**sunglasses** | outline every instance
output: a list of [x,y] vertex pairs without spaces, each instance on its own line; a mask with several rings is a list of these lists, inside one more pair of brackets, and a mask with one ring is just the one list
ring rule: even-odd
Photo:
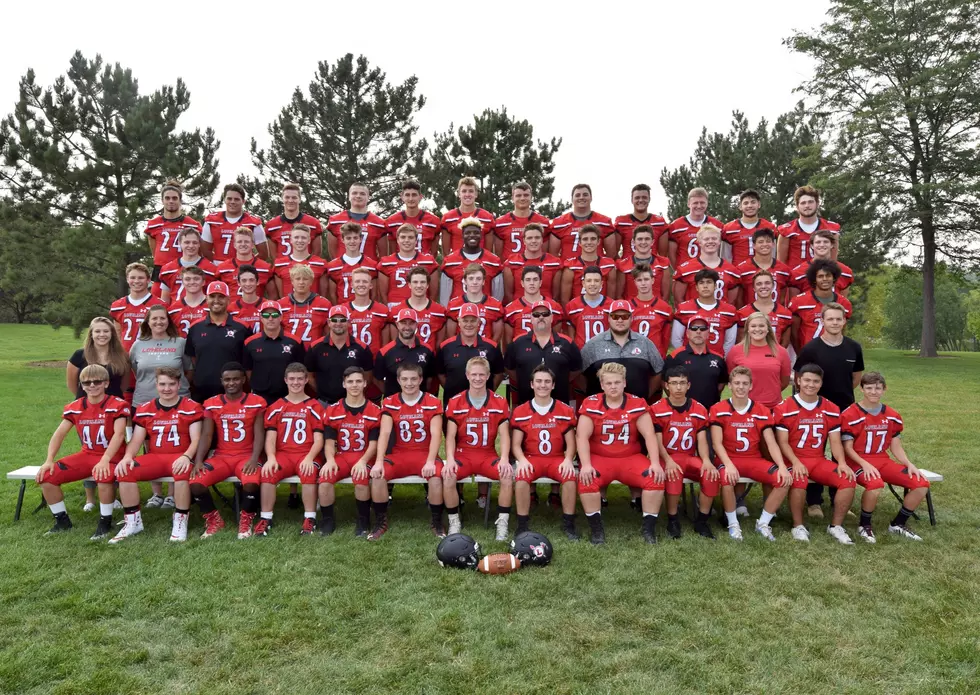
[[710,329],[706,326],[690,326],[689,325],[688,330],[698,332],[707,331]]
[[343,323],[347,322],[347,318],[338,316],[339,317],[334,317],[330,319],[331,324],[332,323]]
[[84,380],[79,382],[83,386],[93,386],[101,384],[108,383],[107,381],[101,380]]
[[546,318],[552,315],[550,312],[545,313],[539,312],[534,312],[530,315],[535,318]]
[[629,314],[611,314],[611,318],[615,320],[628,320],[632,318],[633,317]]
[[261,312],[260,317],[266,319],[275,318],[279,318],[282,314],[279,312],[265,311],[267,312]]

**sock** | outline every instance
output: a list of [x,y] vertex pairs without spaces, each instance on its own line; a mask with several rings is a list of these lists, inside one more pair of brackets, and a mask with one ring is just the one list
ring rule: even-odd
[[265,520],[270,521],[273,519],[273,512],[266,512],[264,511],[260,513],[260,517]]
[[759,518],[759,523],[762,525],[769,525],[770,521],[774,518],[774,514],[768,512],[763,510]]
[[138,504],[132,507],[124,507],[124,514],[127,516],[140,511],[140,505]]
[[113,509],[113,503],[106,504],[100,502],[99,506],[100,510],[100,515],[103,517],[112,517]]
[[430,504],[431,515],[433,523],[441,524],[442,520],[442,515],[445,505],[443,504]]
[[644,513],[642,519],[642,523],[643,527],[648,529],[652,531],[655,530],[657,521],[658,519],[657,515],[653,515],[648,513]]
[[[366,523],[369,521],[371,504],[370,500],[355,500],[356,505],[357,515],[359,519]],[[332,515],[332,504],[329,508]]]
[[736,512],[726,512],[725,513],[729,527],[734,526],[738,524],[737,516]]
[[644,519],[645,518],[651,518],[655,519],[659,517],[657,513],[653,513],[643,512]]
[[641,498],[639,497],[635,497],[632,499],[633,505],[634,507],[639,508],[641,507]]
[[317,518],[316,517],[316,513],[314,510],[313,512],[305,511],[304,514],[304,519],[308,518],[313,519]]
[[909,510],[903,504],[897,516],[892,520],[891,525],[894,526],[905,526],[908,520],[913,514],[915,510]]
[[67,510],[65,502],[63,501],[48,505],[50,510],[55,517],[58,517],[63,514],[67,516]]
[[386,501],[384,502],[374,502],[373,505],[376,517],[377,522],[379,523],[385,519],[387,514],[388,502]]
[[530,515],[523,515],[517,514],[517,523],[518,529],[522,531],[527,529],[529,527]]
[[706,523],[710,517],[710,513],[701,512],[700,509],[697,513],[696,520],[697,523]]
[[859,526],[872,526],[872,516],[873,512],[867,512],[862,509],[860,513],[860,517]]
[[447,514],[451,516],[458,515],[459,511],[459,507],[457,506],[453,507],[445,506],[445,510]]
[[242,507],[243,511],[250,514],[254,514],[258,511],[259,501],[258,494],[255,492],[250,492],[246,491],[243,498]]
[[[574,525],[575,520],[576,516],[575,514],[567,514],[563,513],[562,518],[564,524],[569,525]],[[520,515],[518,518],[520,519]]]
[[602,523],[602,519],[601,512],[594,512],[594,513],[586,515],[590,528],[595,529],[601,529],[603,524]]
[[175,515],[188,516],[189,512],[189,509],[183,509],[175,508]]
[[497,509],[498,515],[505,515],[505,516],[509,515],[511,511],[511,505],[505,506],[501,506],[498,502]]
[[677,522],[678,520],[678,514],[669,514],[668,512],[668,520],[671,522]]
[[202,515],[208,514],[216,509],[210,491],[206,490],[199,495],[194,496],[194,500],[198,505]]
[[[328,505],[321,505],[321,518],[323,519],[334,518],[334,504]],[[358,501],[358,513],[360,513],[360,501]]]
[[587,513],[586,512],[586,516],[590,518],[591,518],[597,515],[601,515],[601,511],[595,511],[597,512]]

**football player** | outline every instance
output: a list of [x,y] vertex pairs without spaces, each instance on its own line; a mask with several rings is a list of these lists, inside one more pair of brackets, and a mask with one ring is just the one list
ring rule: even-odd
[[180,234],[186,229],[192,229],[200,233],[202,227],[198,221],[184,214],[182,210],[182,199],[183,187],[178,181],[167,180],[161,190],[161,196],[163,209],[162,214],[158,215],[147,222],[144,232],[148,239],[150,250],[153,256],[153,265],[152,280],[156,281],[163,266],[178,259],[182,253],[179,242]]
[[326,276],[328,280],[327,298],[333,304],[342,303],[350,300],[353,296],[353,291],[351,285],[351,274],[354,269],[363,268],[370,272],[372,278],[377,276],[377,262],[370,259],[360,252],[362,237],[362,230],[360,224],[353,222],[349,222],[341,225],[340,234],[345,252],[326,263]]
[[632,252],[620,259],[617,263],[618,277],[618,288],[615,296],[630,300],[635,299],[637,295],[637,288],[633,279],[632,272],[638,265],[647,265],[653,274],[652,291],[656,297],[669,300],[670,279],[667,272],[669,268],[669,259],[654,254],[654,228],[648,225],[640,225],[632,231],[631,247],[624,246],[624,251],[628,248],[632,248]]
[[722,230],[722,240],[730,247],[732,264],[737,267],[741,264],[751,260],[755,253],[755,234],[762,230],[768,230],[774,240],[776,232],[776,227],[770,220],[758,217],[761,206],[761,196],[757,190],[748,189],[739,194],[739,207],[741,211],[741,217],[726,224]]
[[351,273],[352,298],[346,303],[350,316],[350,331],[357,341],[371,350],[372,355],[376,357],[382,346],[392,340],[395,331],[388,325],[392,315],[386,305],[371,298],[374,282],[374,276],[368,268],[355,268]]
[[573,299],[583,294],[583,276],[587,268],[598,267],[602,277],[602,284],[605,289],[605,294],[611,297],[618,286],[616,262],[613,258],[599,255],[599,248],[600,237],[598,228],[593,225],[585,225],[576,232],[578,236],[579,252],[576,256],[562,256],[566,259],[563,267],[559,298],[562,304],[566,305]]
[[483,239],[483,229],[479,220],[475,218],[467,218],[458,223],[463,243],[458,250],[445,256],[443,262],[440,295],[441,304],[448,306],[451,299],[462,296],[465,290],[463,284],[466,271],[474,264],[482,266],[485,276],[483,294],[500,299],[503,295],[502,264],[499,258],[482,247]]
[[235,230],[241,226],[246,226],[252,229],[254,242],[260,256],[267,261],[272,259],[271,249],[266,236],[262,219],[244,210],[246,196],[244,188],[235,182],[225,186],[222,193],[225,209],[209,214],[205,219],[201,235],[202,254],[216,263],[230,258],[235,254],[232,247]]
[[[289,269],[291,292],[278,302],[287,331],[301,341],[306,348],[323,335],[328,319],[328,314],[331,304],[326,298],[312,291],[315,273],[308,265],[298,264]],[[293,234],[294,243],[299,238],[294,227]]]
[[813,289],[807,279],[807,272],[813,261],[820,260],[833,260],[837,265],[841,273],[835,284],[836,291],[842,296],[846,297],[850,286],[854,279],[853,270],[848,266],[833,258],[833,253],[836,248],[836,234],[827,230],[818,230],[811,235],[811,247],[813,254],[813,259],[802,262],[790,271],[788,285],[788,296],[791,298],[799,294]]
[[709,224],[720,230],[724,225],[720,220],[707,215],[708,199],[708,192],[703,188],[698,187],[691,189],[688,195],[688,202],[689,214],[676,219],[668,226],[667,233],[660,238],[658,249],[659,255],[668,257],[672,268],[677,269],[684,262],[698,258],[700,254],[700,249],[697,238],[697,232],[702,225]]
[[622,256],[626,258],[636,254],[643,258],[649,258],[651,254],[644,252],[640,254],[634,246],[636,230],[643,226],[650,227],[652,238],[651,248],[658,248],[658,243],[661,236],[666,233],[667,224],[663,217],[648,212],[651,195],[651,189],[649,185],[642,183],[634,186],[631,191],[631,199],[633,210],[631,214],[616,217],[613,224],[622,246]]
[[[654,294],[655,274],[651,266],[640,262],[630,271],[631,283],[635,288],[635,295],[632,300],[633,310],[633,320],[631,329],[650,339],[664,358],[668,355],[674,314],[672,308],[664,299]],[[642,240],[645,234],[634,235],[634,241],[638,236]]]
[[[401,199],[405,208],[385,220],[386,234],[397,242],[397,236],[400,229],[407,224],[411,225],[416,235],[416,240],[413,244],[416,253],[430,255],[433,259],[437,256],[441,248],[441,232],[442,220],[430,212],[419,209],[422,198],[421,184],[414,180],[405,180],[402,185]],[[396,249],[396,253],[401,251],[400,245]]]
[[790,271],[787,265],[775,259],[774,255],[775,243],[775,236],[772,230],[766,228],[756,229],[752,236],[753,256],[735,266],[739,279],[740,289],[736,306],[741,307],[751,304],[759,298],[753,291],[753,281],[757,273],[762,270],[768,271],[773,279],[774,300],[784,303],[788,298],[787,290],[790,284]]
[[754,313],[762,313],[766,315],[773,331],[776,342],[784,347],[788,347],[790,340],[790,328],[793,316],[787,307],[775,302],[776,288],[773,274],[767,270],[758,270],[753,278],[751,296],[757,298],[751,303],[747,304],[737,311],[737,317],[738,325],[736,337],[736,344],[743,340],[747,318]]
[[[256,292],[262,296],[266,295],[266,287],[272,279],[272,266],[256,255],[252,228],[247,226],[241,226],[234,231],[233,241],[235,253],[233,257],[218,263],[216,267],[216,277],[226,283],[233,296],[241,294],[237,281],[239,269],[243,266],[248,265],[255,269],[257,280]],[[271,299],[277,298],[274,282],[268,294]]]
[[297,223],[290,231],[290,253],[276,258],[272,266],[275,278],[276,296],[285,298],[292,290],[290,270],[297,265],[304,265],[310,268],[314,275],[311,287],[315,288],[318,293],[325,297],[328,286],[326,274],[326,262],[323,258],[311,254],[309,246],[310,242],[311,228],[304,224]]
[[216,278],[217,274],[216,266],[209,260],[200,254],[201,242],[200,232],[193,228],[186,228],[180,234],[181,254],[179,258],[169,262],[161,268],[158,281],[154,286],[154,290],[163,302],[167,304],[183,297],[182,272],[184,268],[194,266],[200,268],[209,281]]
[[574,257],[580,253],[580,231],[587,225],[592,225],[597,232],[607,256],[614,258],[618,256],[620,242],[611,218],[591,210],[592,192],[589,184],[581,183],[575,185],[572,190],[572,209],[554,220],[551,225],[552,236],[549,242],[549,252],[564,259]]
[[307,227],[310,232],[311,239],[308,245],[313,255],[322,257],[322,236],[323,230],[320,221],[314,216],[301,212],[300,207],[302,189],[298,183],[285,183],[281,196],[283,207],[283,213],[269,220],[265,228],[270,244],[273,259],[282,256],[290,256],[293,252],[293,247],[291,241],[291,230],[296,224],[301,224]]
[[531,209],[533,195],[531,185],[524,181],[514,184],[512,191],[513,211],[506,213],[495,220],[493,252],[500,258],[505,259],[524,252],[523,234],[529,223],[539,225],[546,231],[551,223],[549,219]]
[[370,191],[366,183],[354,182],[348,190],[349,209],[330,216],[327,226],[327,247],[330,258],[336,259],[342,246],[341,229],[346,223],[354,222],[360,226],[362,231],[362,240],[358,252],[374,261],[389,253],[385,220],[368,210],[370,199]]
[[163,301],[152,295],[148,288],[151,276],[148,268],[143,263],[131,263],[126,267],[125,274],[127,283],[130,291],[127,295],[113,302],[110,307],[110,314],[117,327],[121,342],[127,354],[137,339],[141,323],[150,307],[157,305],[166,306]]
[[493,248],[493,241],[490,235],[494,228],[495,220],[492,214],[476,205],[479,192],[479,187],[474,177],[466,176],[459,180],[457,188],[457,196],[460,202],[458,207],[445,213],[441,219],[441,247],[444,258],[458,252],[464,245],[465,241],[463,237],[463,222],[467,220],[475,220],[480,229],[480,235],[481,243],[477,245],[488,249]]
[[207,316],[208,311],[207,298],[203,291],[206,274],[202,269],[196,266],[183,267],[181,272],[183,296],[172,302],[168,308],[168,313],[172,321],[178,328],[181,337],[186,337],[191,324]]
[[504,312],[504,334],[503,347],[512,342],[515,338],[530,332],[532,324],[531,307],[540,301],[550,305],[555,316],[559,321],[564,313],[558,302],[543,295],[541,290],[543,271],[541,267],[533,264],[522,267],[521,274],[521,295],[506,306]]
[[608,329],[609,323],[608,314],[612,299],[602,294],[603,280],[601,269],[595,265],[584,268],[581,281],[583,293],[574,297],[566,306],[565,319],[569,338],[581,349],[587,341]]
[[676,266],[674,275],[673,286],[674,305],[678,306],[683,302],[696,299],[699,295],[695,283],[695,278],[702,269],[714,269],[718,274],[714,296],[717,301],[725,301],[733,305],[737,299],[739,287],[739,276],[734,266],[720,256],[721,232],[719,228],[709,224],[704,224],[698,230],[695,236],[700,249],[699,255]]
[[695,299],[683,302],[676,306],[671,337],[671,347],[682,347],[685,335],[685,328],[694,317],[702,317],[708,321],[708,350],[724,357],[734,343],[737,332],[737,311],[734,306],[715,297],[720,275],[714,269],[704,268],[695,275],[694,283],[699,296]]
[[228,312],[231,317],[248,329],[250,333],[256,333],[261,330],[259,308],[263,300],[258,293],[258,273],[252,265],[242,265],[238,267],[237,284],[239,288],[239,295],[229,303]]
[[390,309],[392,315],[396,315],[404,309],[409,309],[415,312],[418,322],[418,335],[421,342],[434,353],[437,347],[446,337],[444,329],[447,321],[447,309],[430,298],[430,276],[428,271],[421,267],[415,267],[408,271],[406,277],[410,295],[405,301]]
[[447,308],[446,336],[451,337],[457,333],[460,309],[465,305],[470,304],[477,306],[480,313],[480,322],[478,334],[482,337],[499,343],[503,330],[504,309],[500,301],[496,298],[486,294],[486,272],[482,266],[476,263],[471,263],[465,269],[463,277],[463,291],[461,295],[452,297]]
[[559,296],[560,288],[562,263],[560,259],[545,251],[544,241],[545,225],[531,222],[526,225],[523,232],[524,247],[522,252],[513,254],[506,258],[503,265],[504,302],[509,303],[523,296],[523,288],[520,283],[523,269],[529,266],[535,266],[541,269],[540,291],[546,298],[555,299]]
[[[813,233],[819,230],[827,230],[838,238],[841,230],[839,225],[818,216],[820,195],[813,186],[801,186],[794,192],[794,200],[799,217],[778,227],[777,258],[791,267],[809,260],[814,256],[810,243]],[[837,244],[835,243],[831,258],[837,260]]]
[[417,267],[425,269],[430,290],[429,296],[434,300],[438,292],[438,264],[434,257],[426,252],[418,251],[416,244],[419,234],[416,227],[407,223],[399,226],[395,232],[391,232],[397,244],[396,252],[381,259],[378,265],[378,299],[392,308],[408,300],[412,293],[408,283],[408,272]]
[[787,308],[793,315],[791,330],[791,341],[797,353],[810,341],[820,336],[823,330],[822,312],[826,304],[837,303],[844,308],[846,317],[850,317],[852,308],[851,303],[834,290],[840,275],[840,268],[834,260],[816,260],[811,263],[807,271],[807,281],[813,289],[808,292],[793,297]]

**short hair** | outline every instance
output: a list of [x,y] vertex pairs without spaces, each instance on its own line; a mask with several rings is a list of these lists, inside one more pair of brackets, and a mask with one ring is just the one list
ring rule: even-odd
[[696,234],[697,241],[701,241],[704,235],[713,233],[718,234],[720,238],[722,234],[722,230],[712,224],[706,223],[701,225]]
[[485,268],[481,265],[476,263],[470,263],[465,269],[463,275],[464,278],[477,273],[486,278],[486,272]]
[[457,224],[461,234],[463,230],[469,227],[479,227],[482,232],[483,227],[483,223],[476,217],[471,216],[462,220]]
[[79,377],[79,381],[92,380],[103,382],[110,381],[110,375],[107,369],[103,366],[99,364],[89,364],[81,370]]
[[759,192],[754,189],[746,189],[739,194],[739,200],[740,204],[745,198],[751,198],[761,203],[761,196]]
[[352,188],[357,187],[364,188],[370,195],[370,188],[366,182],[360,181],[355,181],[350,184],[348,191]]
[[395,236],[397,236],[404,232],[410,232],[413,236],[417,237],[419,232],[417,226],[407,222],[402,224],[397,228]]
[[590,185],[586,183],[579,183],[574,185],[571,191],[572,196],[574,196],[575,192],[580,189],[585,189],[589,191],[590,195],[592,195],[592,190]]
[[310,235],[312,235],[312,231],[310,227],[304,223],[298,223],[293,225],[291,229],[290,234],[297,232],[295,231],[305,232]]
[[221,377],[227,372],[238,371],[245,375],[246,371],[241,363],[236,361],[229,361],[222,365],[220,373]]
[[765,227],[759,227],[753,232],[752,236],[753,244],[760,238],[767,237],[775,242],[776,236],[772,229]]
[[600,267],[595,265],[590,265],[585,268],[583,272],[583,278],[587,275],[594,274],[598,274],[601,278],[603,274]]
[[148,278],[152,276],[148,268],[145,264],[139,262],[135,262],[127,265],[125,271],[125,275],[128,276],[131,272],[136,271],[144,273]]
[[817,364],[813,363],[808,363],[796,369],[797,375],[798,377],[808,373],[818,375],[822,380],[824,376],[824,369]]
[[255,266],[248,264],[243,264],[238,267],[237,276],[240,280],[243,274],[250,273],[254,275],[258,280],[258,272]]
[[484,357],[477,356],[469,359],[466,363],[465,368],[465,372],[467,372],[474,367],[482,367],[487,370],[488,374],[490,373],[490,362]]
[[251,226],[243,225],[238,227],[234,231],[234,236],[246,236],[250,238],[254,242],[254,230]]
[[236,182],[234,183],[230,183],[225,185],[222,192],[222,199],[224,199],[229,191],[237,192],[243,199],[247,198],[245,188]]
[[798,204],[801,197],[806,196],[813,197],[818,204],[820,200],[819,191],[814,187],[809,185],[805,185],[797,188],[794,193],[794,204]]
[[609,375],[612,376],[619,376],[625,379],[627,371],[625,366],[623,364],[616,362],[606,362],[601,365],[597,371],[597,376],[601,383],[601,381],[603,376]]
[[340,228],[340,236],[342,237],[352,233],[361,236],[363,232],[361,225],[356,222],[345,222]]
[[183,229],[179,234],[179,239],[181,242],[188,236],[193,235],[197,236],[198,240],[201,241],[201,233],[195,228],[188,227]]
[[708,199],[709,197],[708,193],[706,189],[702,187],[693,187],[689,192],[687,197],[688,201],[695,197]]
[[847,312],[844,306],[837,302],[828,302],[822,306],[821,310],[821,314],[822,318],[828,311],[840,311],[846,321],[847,316]]
[[308,370],[304,364],[299,362],[292,362],[287,365],[284,372],[284,375],[288,375],[294,373],[308,374]]
[[312,281],[315,276],[311,268],[307,265],[299,263],[290,268],[289,273],[290,279],[294,281],[303,278]]
[[683,366],[674,366],[669,368],[664,372],[663,379],[666,384],[672,378],[683,378],[690,381],[690,378],[688,372]]
[[464,186],[468,186],[473,187],[479,192],[479,186],[475,178],[471,176],[464,176],[459,179],[457,186],[457,191]]
[[292,182],[287,182],[283,187],[282,192],[284,193],[287,191],[291,190],[295,191],[299,194],[303,193],[301,187],[298,183]]
[[633,233],[633,237],[635,240],[635,237],[642,233],[649,234],[653,237],[656,237],[652,226],[648,224],[641,224],[634,229]]
[[204,271],[198,266],[187,266],[182,268],[181,273],[181,277],[192,275],[199,276],[203,278],[205,275]]
[[820,229],[813,232],[811,236],[811,246],[814,239],[819,238],[823,238],[828,240],[835,244],[837,243],[837,235],[830,231],[825,229]]
[[402,182],[401,191],[414,190],[421,194],[422,189],[420,184],[417,180],[411,179],[407,179]]
[[752,379],[752,374],[751,369],[743,365],[738,365],[731,370],[729,374],[729,383],[737,376],[747,376],[751,383]]
[[399,364],[396,371],[396,378],[400,377],[403,372],[408,371],[415,372],[419,377],[423,377],[423,370],[422,365],[414,362],[404,362]]
[[428,271],[424,268],[420,266],[413,266],[408,272],[406,276],[406,281],[410,282],[413,276],[421,276],[425,278],[427,282],[431,279]]
[[646,263],[637,263],[634,267],[630,274],[634,279],[638,277],[643,274],[649,274],[653,277],[653,270],[650,264]]
[[759,269],[752,277],[752,281],[753,287],[755,281],[760,277],[769,277],[775,284],[775,280],[773,274],[767,269]]
[[593,233],[598,237],[596,238],[601,238],[601,235],[598,229],[594,224],[589,223],[582,226],[579,230],[579,240],[583,236],[588,233]]
[[817,274],[822,271],[832,273],[835,285],[842,273],[839,266],[835,261],[827,259],[817,259],[812,261],[806,272],[806,278],[811,287],[815,287],[815,282]]
[[513,185],[512,190],[532,191],[532,187],[528,182],[524,181],[519,181]]
[[161,188],[161,197],[168,191],[174,191],[178,193],[178,196],[182,198],[183,194],[183,186],[178,180],[170,179],[165,181]]
[[544,235],[544,226],[541,224],[536,222],[532,222],[525,225],[523,232],[523,236],[527,236],[526,235],[528,231],[537,231]]
[[880,384],[884,387],[887,385],[884,377],[879,371],[867,371],[862,376],[860,382],[860,386]]
[[371,270],[366,267],[360,266],[355,268],[351,272],[351,277],[353,280],[353,276],[359,274],[364,274],[368,275],[369,279],[373,280],[373,276]]
[[522,280],[530,274],[536,274],[540,277],[543,277],[543,271],[541,267],[536,265],[527,265],[522,269],[521,276]]
[[342,376],[342,380],[346,380],[349,376],[360,375],[361,377],[366,379],[364,369],[359,366],[348,366],[344,371]]
[[168,366],[155,368],[155,378],[159,378],[161,375],[179,382],[183,375],[182,371],[176,367]]
[[704,280],[710,280],[714,283],[717,283],[720,278],[719,274],[715,269],[709,268],[703,268],[697,272],[694,277],[694,281],[695,287]]
[[546,365],[542,363],[533,368],[531,372],[531,380],[533,381],[535,375],[539,373],[543,373],[550,377],[553,383],[556,381],[556,376],[554,371]]
[[631,189],[631,198],[632,194],[638,191],[643,191],[649,193],[651,192],[651,187],[644,183],[640,183],[636,185]]

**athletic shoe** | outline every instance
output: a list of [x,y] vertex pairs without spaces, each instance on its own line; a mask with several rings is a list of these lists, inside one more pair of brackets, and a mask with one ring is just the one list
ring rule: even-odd
[[253,534],[252,527],[256,514],[242,511],[240,514],[237,538],[241,540],[250,538]]
[[126,520],[126,522],[122,529],[111,539],[109,540],[109,544],[116,544],[121,542],[127,538],[142,532],[144,528],[141,520],[134,522],[131,518]]
[[163,501],[161,508],[164,509],[175,509],[175,500],[173,496],[166,496]]
[[913,532],[905,525],[889,525],[888,530],[889,533],[902,536],[909,540],[918,541],[922,541],[921,537]]
[[679,518],[673,519],[668,518],[667,527],[667,532],[669,536],[673,539],[680,539],[682,534],[681,529]]
[[736,541],[743,541],[743,536],[742,531],[738,523],[728,526],[728,533],[731,538]]
[[206,526],[204,533],[201,535],[201,539],[206,539],[212,536],[225,527],[225,524],[218,510],[213,510],[203,516]]
[[63,519],[55,518],[54,526],[44,534],[45,536],[70,531],[73,527],[71,520],[66,515]]
[[92,502],[86,502],[82,508],[83,512],[90,512],[94,510],[96,505]]
[[[320,536],[325,537],[330,535],[336,530],[336,523],[334,515],[322,516],[319,525],[319,532]],[[357,528],[361,528],[360,523]]]
[[269,531],[272,525],[272,520],[261,517],[254,527],[253,535],[256,536],[265,537],[269,535]]
[[448,535],[456,534],[461,532],[463,527],[459,514],[453,514],[448,516],[449,524],[448,531]]
[[567,539],[571,541],[578,541],[581,539],[581,535],[577,531],[573,522],[567,522],[567,523],[563,521],[562,530],[565,534]]
[[432,521],[430,525],[430,529],[434,536],[438,538],[445,538],[447,534],[444,529],[441,521]]
[[655,532],[655,525],[647,522],[647,518],[653,520],[655,517],[644,517],[641,526],[641,536],[647,544],[657,544],[657,538]]
[[107,537],[112,528],[112,522],[111,517],[100,517],[96,530],[90,539],[94,541],[101,540]]
[[807,514],[810,518],[823,519],[824,515],[821,505],[818,504],[814,505],[810,505],[807,510]]
[[605,544],[605,538],[604,529],[601,525],[599,527],[591,529],[590,538],[590,542],[595,545]]
[[559,494],[551,492],[549,491],[548,502],[551,507],[556,510],[561,510],[561,498]]
[[805,542],[809,542],[810,536],[808,529],[803,525],[793,527],[791,534],[793,539],[799,541]]
[[359,518],[356,520],[355,533],[355,537],[366,537],[369,533],[368,529],[369,523],[366,523]]
[[113,509],[116,510],[122,510],[123,506],[120,501],[117,499],[113,501]]
[[605,497],[601,497],[601,508],[608,508],[609,504],[608,499]]
[[860,526],[858,531],[858,535],[867,543],[872,544],[876,544],[876,538],[873,530],[871,526]]
[[175,514],[173,516],[172,533],[169,541],[178,542],[183,542],[187,540],[187,530],[188,514]]
[[837,525],[828,525],[827,532],[840,543],[846,545],[853,545],[853,541],[849,536],[843,526]]
[[764,538],[772,542],[776,540],[774,536],[771,528],[768,524],[764,524],[757,520],[755,527],[756,532],[760,534]]
[[479,509],[483,510],[487,508],[486,507],[488,502],[488,497],[480,495],[477,499]]
[[298,494],[290,493],[287,499],[287,508],[292,509],[298,509],[300,506],[300,498]]
[[507,541],[509,537],[509,518],[501,518],[499,515],[495,523],[496,532],[495,539],[497,541]]
[[738,517],[750,517],[749,511],[744,504],[739,504],[736,508],[735,512]]
[[694,526],[695,531],[701,536],[707,538],[714,540],[715,537],[709,526],[707,522],[703,521],[695,521]]
[[386,516],[384,518],[376,522],[374,529],[367,535],[367,541],[376,541],[383,537],[388,530],[388,520]]
[[164,499],[161,495],[153,494],[147,501],[143,506],[148,509],[159,508],[163,505]]
[[300,535],[312,535],[316,529],[316,519],[309,517],[305,517],[300,531]]

